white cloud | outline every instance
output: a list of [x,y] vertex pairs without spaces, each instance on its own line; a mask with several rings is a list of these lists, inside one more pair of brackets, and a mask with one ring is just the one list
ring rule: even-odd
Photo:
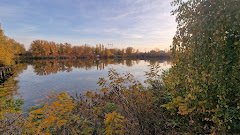
[[[148,48],[152,46],[153,48],[157,47],[163,49],[168,48],[172,41],[172,37],[175,35],[176,25],[174,16],[171,16],[171,12],[170,2],[173,0],[125,0],[117,1],[124,5],[121,9],[117,4],[109,8],[106,2],[99,7],[92,7],[95,6],[100,6],[93,2],[95,1],[81,0],[77,1],[72,0],[71,2],[61,0],[60,3],[56,0],[54,1],[64,9],[58,9],[62,11],[66,10],[67,14],[55,14],[52,16],[42,13],[47,13],[47,11],[43,11],[39,12],[34,10],[30,3],[26,2],[24,7],[13,5],[0,5],[0,19],[16,20],[29,15],[35,15],[32,20],[23,20],[27,22],[18,21],[14,22],[17,25],[15,29],[8,32],[10,37],[12,37],[28,45],[34,39],[41,39],[63,41],[68,41],[75,44],[86,43],[92,44],[101,43],[112,43],[120,46],[118,47],[133,46],[139,48]],[[35,20],[33,19],[40,18],[46,22],[41,22],[32,24]],[[70,8],[69,11],[65,9],[64,5]],[[38,30],[45,30],[44,33],[42,33]],[[47,4],[47,0],[42,2]],[[42,23],[46,24],[43,26],[40,24]],[[52,30],[47,32],[48,28]],[[58,32],[60,28],[63,31]],[[37,3],[42,3],[41,0]],[[61,34],[66,32],[68,34]],[[54,34],[54,29],[56,30]]]

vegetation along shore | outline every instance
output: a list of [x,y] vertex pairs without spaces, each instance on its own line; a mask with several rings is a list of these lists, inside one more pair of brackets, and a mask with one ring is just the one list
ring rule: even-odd
[[[146,80],[142,83],[130,73],[120,73],[125,66],[120,65],[119,70],[113,69],[108,70],[108,77],[99,77],[98,86],[97,91],[86,91],[83,93],[73,94],[65,91],[48,95],[46,101],[32,107],[26,112],[22,111],[23,100],[16,98],[13,93],[16,93],[16,86],[17,81],[11,77],[4,82],[4,86],[0,86],[0,133],[5,135],[14,134],[35,135],[33,134],[73,135],[77,134],[84,135],[149,135],[172,134],[236,134],[240,133],[240,17],[240,0],[174,0],[172,3],[173,9],[172,14],[176,17],[177,27],[170,51],[163,51],[155,49],[148,52],[141,52],[136,49],[129,47],[122,49],[107,47],[101,44],[95,46],[83,45],[78,45],[74,46],[67,43],[58,43],[50,41],[40,40],[34,40],[28,50],[14,40],[9,38],[4,35],[3,30],[0,30],[0,67],[6,67],[11,66],[11,70],[5,70],[16,76],[22,71],[28,67],[20,61],[27,59],[31,65],[30,69],[26,76],[30,78],[33,71],[40,75],[47,75],[51,74],[48,79],[50,85],[52,79],[56,79],[57,75],[52,74],[61,71],[65,71],[71,67],[82,67],[91,68],[90,59],[94,60],[93,64],[97,65],[97,69],[104,69],[105,64],[99,65],[97,59],[117,58],[138,59],[160,58],[167,59],[171,58],[171,68],[167,69],[162,72],[158,64],[152,64],[149,69],[145,74]],[[72,74],[80,73],[84,76],[84,70],[76,70]],[[55,59],[48,61],[40,60],[38,63],[33,59]],[[85,59],[89,60],[84,65],[80,59]],[[89,83],[95,77],[93,76],[87,78]],[[62,82],[65,86],[67,80],[63,78]],[[41,77],[33,81],[40,82]],[[71,61],[61,60],[63,59],[72,59]],[[127,63],[131,65],[130,61],[123,61]],[[0,77],[3,75],[0,68]],[[61,72],[61,74],[66,74],[66,72]]]

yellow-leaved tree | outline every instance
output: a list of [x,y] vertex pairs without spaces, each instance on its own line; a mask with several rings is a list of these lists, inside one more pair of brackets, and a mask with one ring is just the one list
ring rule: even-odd
[[106,113],[104,122],[105,126],[105,134],[108,135],[119,135],[124,134],[124,117],[120,115],[120,114],[115,111],[112,112],[107,114]]
[[70,115],[74,105],[72,98],[66,93],[61,93],[54,98],[54,101],[49,104],[45,104],[44,106],[34,110],[30,112],[26,126],[26,133],[29,134],[50,134],[55,133],[62,128],[64,128],[64,126],[70,119]]
[[14,59],[16,56],[25,52],[25,50],[24,46],[14,40],[9,38],[6,36],[5,36],[3,31],[0,26],[0,66],[11,65],[14,63]]

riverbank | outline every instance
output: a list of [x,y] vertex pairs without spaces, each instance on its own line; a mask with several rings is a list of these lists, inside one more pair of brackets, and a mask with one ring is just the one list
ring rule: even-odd
[[169,55],[159,55],[155,56],[147,55],[142,54],[144,55],[139,55],[123,56],[108,56],[110,57],[101,56],[103,57],[99,56],[90,56],[92,57],[86,56],[28,56],[24,55],[26,56],[22,56],[21,55],[20,60],[43,60],[60,59],[60,60],[63,59],[78,59],[82,60],[81,59],[87,60],[104,59],[137,59],[141,60],[154,59],[159,59],[170,60],[171,58],[171,56]]
[[11,76],[13,75],[12,70],[12,68],[10,67],[0,67],[0,84],[1,84],[5,81]]
[[1,84],[5,81],[11,76],[13,75],[11,67],[0,67],[0,84]]

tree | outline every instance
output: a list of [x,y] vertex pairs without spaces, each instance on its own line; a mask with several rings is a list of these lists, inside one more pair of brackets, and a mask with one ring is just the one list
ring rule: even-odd
[[67,43],[66,42],[63,46],[63,49],[64,55],[69,56],[70,55],[72,51],[71,44]]
[[170,102],[165,105],[166,108],[177,111],[185,120],[179,122],[179,126],[183,129],[186,128],[190,131],[205,133],[210,133],[223,132],[231,130],[239,130],[240,109],[240,71],[239,73],[240,65],[240,30],[239,1],[235,0],[199,0],[191,1],[175,0],[172,5],[179,7],[172,13],[178,17],[176,18],[178,25],[176,35],[175,35],[172,47],[173,59],[173,66],[164,80],[166,87],[171,98]]
[[113,54],[110,49],[105,48],[105,49],[104,53],[106,58],[110,58],[113,57]]
[[132,48],[134,47],[127,47],[126,50],[126,55],[129,56],[132,54],[134,49]]
[[0,66],[6,65],[10,65],[14,64],[14,58],[19,55],[24,53],[25,51],[25,49],[23,45],[19,43],[14,40],[9,38],[6,36],[5,36],[3,31],[0,26]]

